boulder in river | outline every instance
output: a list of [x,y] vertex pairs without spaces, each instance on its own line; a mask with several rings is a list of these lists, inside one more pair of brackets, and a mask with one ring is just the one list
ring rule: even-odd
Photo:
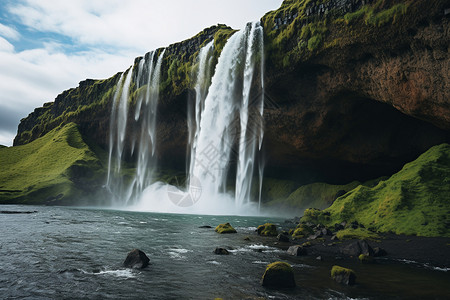
[[260,283],[264,286],[277,288],[280,287],[294,287],[296,286],[294,277],[294,273],[292,267],[288,263],[279,261],[270,264],[267,266]]
[[220,255],[229,255],[229,251],[227,249],[223,248],[217,247],[214,251],[215,254]]
[[225,223],[223,224],[219,224],[215,229],[215,231],[221,234],[230,233],[236,233],[236,230],[229,224],[231,223]]
[[359,241],[354,241],[347,245],[341,248],[341,253],[351,256],[358,256],[362,254],[369,256],[373,256],[374,252],[372,248],[370,247],[366,241],[362,240],[357,240]]
[[277,226],[271,223],[265,223],[264,225],[260,225],[258,226],[257,231],[259,235],[268,236],[277,236],[278,234],[276,227]]
[[369,256],[364,254],[360,254],[358,257],[359,261],[364,264],[369,264],[374,262],[374,260],[372,256]]
[[124,267],[129,268],[141,269],[147,267],[150,261],[146,254],[142,251],[138,249],[133,249],[133,250],[129,252],[123,264]]
[[342,267],[336,265],[332,267],[331,274],[332,279],[339,283],[341,283],[347,285],[352,285],[355,283],[356,279],[356,275],[354,271],[353,270]]
[[294,246],[290,246],[287,251],[288,254],[295,256],[300,256],[307,255],[307,250],[301,246],[300,245],[296,245]]
[[280,233],[277,237],[278,241],[283,242],[290,242],[289,234],[287,232],[284,232]]
[[387,254],[387,252],[383,249],[379,247],[376,247],[373,249],[374,253],[374,257],[386,256]]

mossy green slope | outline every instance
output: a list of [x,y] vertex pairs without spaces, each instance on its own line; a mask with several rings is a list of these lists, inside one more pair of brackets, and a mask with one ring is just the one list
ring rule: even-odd
[[[0,203],[49,204],[74,204],[78,198],[83,197],[86,189],[93,188],[92,183],[98,178],[103,178],[102,167],[101,163],[95,154],[84,141],[75,123],[70,123],[61,128],[55,128],[44,136],[25,145],[0,149]],[[88,192],[94,194],[92,190]]]
[[359,186],[345,195],[339,198],[327,209],[317,216],[317,221],[329,225],[344,221],[356,221],[370,229],[381,232],[392,232],[399,234],[426,236],[443,236],[450,237],[450,144],[442,144],[433,147],[413,161],[405,165],[402,170],[372,188],[363,186]]
[[[360,182],[356,181],[343,185],[336,185],[324,183],[314,183],[305,185],[299,187],[289,194],[280,194],[280,196],[269,202],[266,204],[269,206],[287,210],[301,210],[310,207],[314,207],[324,209],[331,205],[338,191],[343,191],[347,192],[355,188],[361,184]],[[382,179],[377,179],[363,183],[366,186],[371,186]],[[283,186],[283,182],[278,183]]]

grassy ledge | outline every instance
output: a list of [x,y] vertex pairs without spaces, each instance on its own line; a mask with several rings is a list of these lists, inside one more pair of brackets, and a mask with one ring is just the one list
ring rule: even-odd
[[331,225],[345,221],[349,222],[357,221],[371,231],[386,232],[392,232],[398,234],[425,236],[441,236],[450,237],[450,144],[442,144],[433,147],[413,161],[407,164],[397,173],[373,187],[359,186],[339,198],[328,208],[322,211],[315,209],[305,211],[305,215],[301,220],[306,221],[314,221],[327,225]]
[[25,145],[0,149],[0,163],[2,167],[0,173],[0,204],[10,203],[35,204],[74,204],[74,201],[85,196],[85,190],[94,193],[92,189],[104,179],[104,175],[101,170],[102,164],[95,154],[84,141],[75,123],[71,123],[62,127],[55,128],[44,136]]

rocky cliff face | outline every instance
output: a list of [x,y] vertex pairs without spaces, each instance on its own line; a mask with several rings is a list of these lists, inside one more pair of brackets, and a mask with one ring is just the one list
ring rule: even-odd
[[[389,175],[433,145],[450,140],[449,59],[448,51],[449,25],[448,2],[443,0],[394,1],[332,0],[328,1],[286,0],[279,10],[271,12],[261,19],[265,29],[266,59],[265,153],[267,158],[266,174],[274,177],[294,179],[302,183],[321,181],[340,183]],[[224,26],[213,26],[191,39],[168,47],[162,66],[161,93],[158,120],[159,156],[163,167],[184,168],[187,133],[186,113],[192,86],[190,76],[199,48],[214,38],[217,58],[226,40],[234,31]],[[77,88],[61,93],[54,102],[36,110],[21,122],[14,145],[24,144],[44,134],[56,126],[68,122],[78,122],[82,134],[106,148],[112,97],[119,75],[103,81],[86,80]]]

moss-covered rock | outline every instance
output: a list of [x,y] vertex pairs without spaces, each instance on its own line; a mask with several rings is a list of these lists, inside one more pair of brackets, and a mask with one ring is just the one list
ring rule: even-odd
[[292,238],[294,239],[298,239],[305,238],[314,233],[313,229],[307,225],[305,224],[299,224],[293,232],[292,234]]
[[356,275],[354,271],[353,270],[342,267],[336,265],[332,267],[331,274],[332,279],[339,283],[345,284],[347,285],[351,285],[355,284],[356,280]]
[[215,231],[221,234],[232,233],[236,233],[236,230],[232,227],[230,223],[225,223],[223,224],[219,224],[215,229]]
[[374,262],[374,261],[373,257],[365,254],[360,254],[358,257],[359,261],[364,264],[370,264]]
[[265,271],[262,277],[261,282],[262,285],[268,287],[296,287],[295,281],[294,274],[292,267],[288,263],[279,261],[270,264],[267,266]]
[[258,226],[257,231],[259,235],[268,236],[277,236],[278,234],[276,227],[277,226],[271,223],[265,223],[264,225],[260,225]]

